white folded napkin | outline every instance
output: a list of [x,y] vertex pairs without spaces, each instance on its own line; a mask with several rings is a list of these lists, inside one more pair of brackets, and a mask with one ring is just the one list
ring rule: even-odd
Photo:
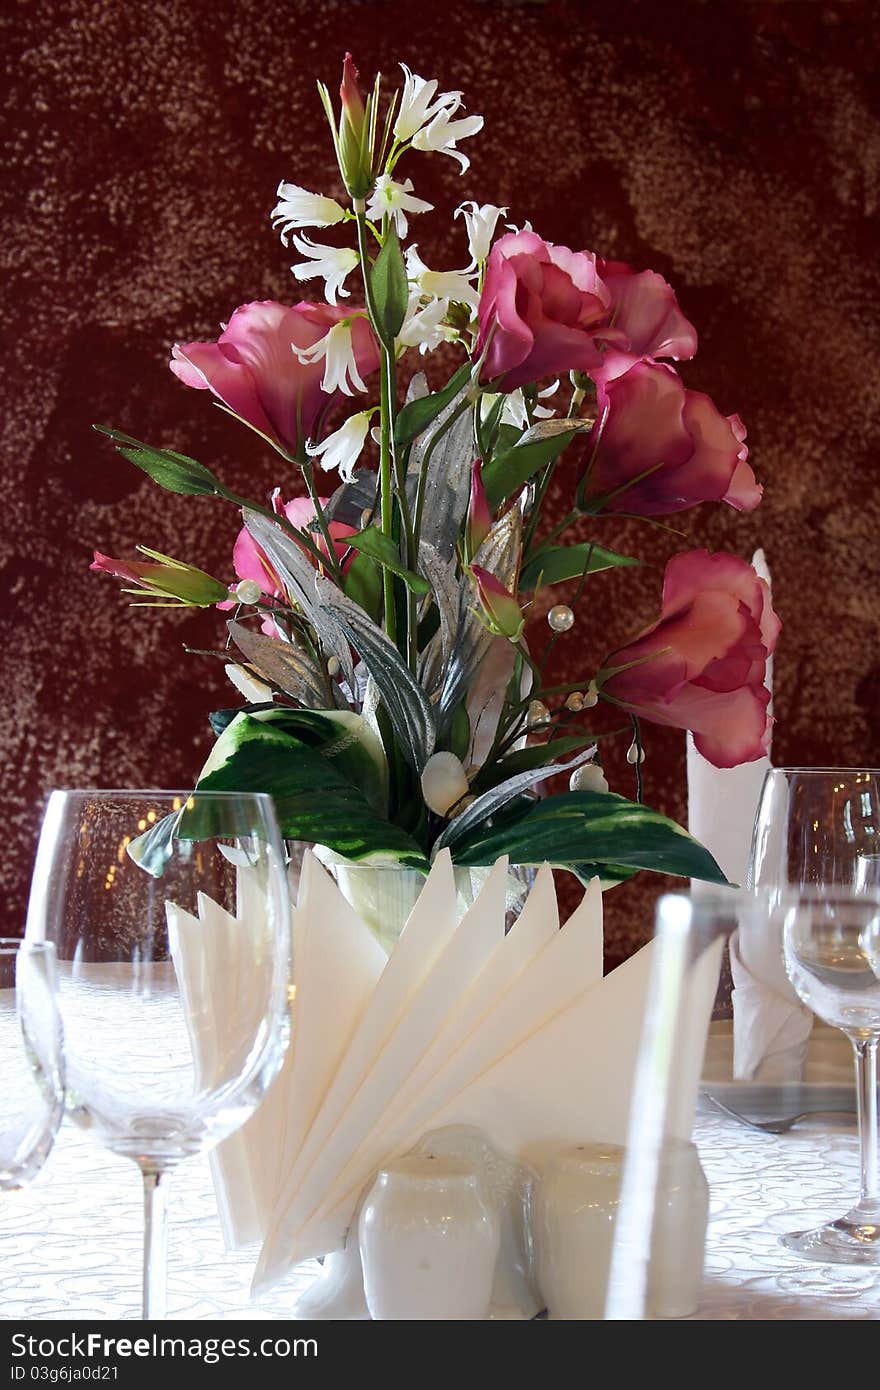
[[[734,1048],[734,1075],[737,1079],[794,1080],[802,1075],[812,1016],[800,1003],[785,977],[778,944],[767,926],[747,906],[730,943]],[[690,832],[710,850],[732,884],[746,884],[755,817],[764,779],[772,765],[769,756],[731,769],[717,769],[699,754],[689,733],[687,737],[688,818]],[[751,559],[756,572],[770,585],[770,575],[763,550],[757,550]],[[717,895],[717,888],[695,881],[690,888],[695,899]],[[772,696],[772,658],[768,659],[766,680]]]

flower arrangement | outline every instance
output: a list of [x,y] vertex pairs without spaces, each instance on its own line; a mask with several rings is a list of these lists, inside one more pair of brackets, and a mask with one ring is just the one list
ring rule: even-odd
[[[623,512],[653,519],[712,499],[746,512],[761,501],[739,417],[722,415],[707,395],[686,388],[671,362],[694,357],[697,335],[662,276],[545,241],[530,228],[501,227],[507,209],[468,201],[458,208],[470,258],[461,270],[433,271],[408,239],[411,222],[431,211],[400,167],[434,151],[469,165],[458,144],[480,131],[482,117],[463,114],[462,97],[403,68],[404,84],[385,105],[379,76],[365,97],[349,54],[345,57],[339,110],[319,83],[347,202],[281,182],[271,221],[297,254],[296,280],[323,282],[325,302],[256,302],[237,308],[217,340],[174,346],[171,371],[258,435],[304,480],[307,496],[286,500],[279,486],[268,504],[236,496],[200,461],[105,428],[121,453],[171,492],[222,497],[241,509],[243,525],[233,548],[234,584],[142,546],[143,560],[120,561],[96,552],[93,567],[121,577],[139,603],[212,606],[227,610],[226,671],[246,703],[211,715],[217,739],[196,787],[271,792],[286,837],[316,842],[343,858],[424,867],[442,845],[462,865],[545,861],[614,883],[644,868],[724,882],[711,856],[676,824],[641,804],[642,720],[691,730],[703,755],[722,768],[761,757],[770,741],[766,665],[779,629],[766,585],[741,558],[698,550],[677,555],[667,566],[659,620],[570,686],[549,686],[543,674],[549,649],[572,628],[582,594],[600,572],[637,563],[590,538],[572,543],[566,533]],[[609,792],[601,765],[602,739],[588,725],[599,701],[618,709],[638,784],[636,801]],[[538,656],[524,635],[527,611],[539,589],[577,580],[574,600],[549,607],[547,651]],[[567,448],[581,460],[570,512],[549,530],[542,511],[553,471]],[[400,404],[397,367],[414,350],[425,359],[452,344],[462,362],[442,385],[416,370]],[[570,777],[569,791],[542,797],[535,789],[560,772]],[[334,469],[342,482],[331,492],[318,479]],[[367,464],[370,436],[378,446],[378,469]]]

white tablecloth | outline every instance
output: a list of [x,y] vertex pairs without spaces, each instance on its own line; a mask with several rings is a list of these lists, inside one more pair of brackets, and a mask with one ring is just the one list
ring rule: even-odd
[[[827,1120],[798,1128],[782,1138],[755,1133],[718,1115],[700,1115],[696,1137],[713,1196],[706,1283],[698,1319],[880,1319],[880,1273],[807,1263],[782,1250],[776,1236],[839,1215],[857,1187],[857,1142],[853,1126],[829,1128]],[[31,1188],[21,1193],[0,1195],[0,1307],[4,1318],[94,1320],[138,1317],[140,1297],[141,1190],[135,1165],[100,1150],[66,1122],[46,1167]],[[169,1310],[171,1318],[272,1320],[289,1318],[295,1290],[314,1275],[317,1265],[303,1265],[268,1295],[251,1304],[247,1295],[255,1252],[224,1253],[206,1160],[194,1159],[179,1169],[172,1186],[169,1255]]]

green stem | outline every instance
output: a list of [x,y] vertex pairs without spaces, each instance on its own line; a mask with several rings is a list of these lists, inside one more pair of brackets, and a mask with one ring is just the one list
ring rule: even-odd
[[[388,352],[383,349],[381,362],[380,459],[380,522],[382,533],[393,539],[393,502],[392,479],[391,424],[389,401],[391,389]],[[383,568],[383,592],[385,629],[391,641],[397,644],[397,630],[393,576],[390,570]]]

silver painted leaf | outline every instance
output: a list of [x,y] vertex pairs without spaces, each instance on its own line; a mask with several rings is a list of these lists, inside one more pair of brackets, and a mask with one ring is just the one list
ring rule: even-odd
[[407,492],[411,506],[414,506],[418,479],[424,468],[426,473],[420,540],[432,545],[446,561],[452,558],[461,526],[467,511],[473,462],[476,457],[473,430],[473,407],[466,409],[450,427],[448,422],[464,398],[464,389],[411,445],[407,481]]
[[347,640],[334,615],[316,600],[314,583],[317,571],[309,558],[295,541],[272,520],[248,509],[243,509],[243,517],[248,531],[264,552],[291,598],[297,603],[312,626],[324,650],[337,658],[344,678],[353,691],[355,687],[352,659]]
[[425,398],[429,393],[429,389],[426,374],[422,371],[418,371],[412,377],[408,385],[405,397],[405,404],[410,404],[413,400]]
[[438,838],[431,854],[435,855],[445,846],[452,846],[471,829],[487,819],[509,801],[548,778],[571,770],[592,758],[595,752],[595,745],[579,753],[569,761],[547,765],[517,774],[480,795],[457,817],[448,824]]
[[419,548],[419,569],[432,586],[432,599],[438,610],[439,626],[435,641],[430,641],[422,656],[419,673],[421,683],[429,696],[433,696],[439,689],[452,655],[453,646],[458,628],[461,606],[463,581],[456,574],[457,564],[455,559],[444,560],[434,546],[423,542]]
[[[443,728],[466,691],[493,642],[494,636],[484,625],[474,611],[476,600],[471,584],[466,583],[461,599],[457,632],[450,660],[446,669],[438,707],[438,724]],[[494,575],[511,591],[515,590],[520,565],[522,525],[520,510],[515,505],[495,522],[473,560]]]
[[271,685],[297,700],[307,708],[326,709],[334,704],[329,680],[305,644],[293,634],[288,641],[253,630],[234,620],[229,620],[227,627],[232,640],[258,674]]
[[323,612],[331,614],[359,654],[379,692],[403,754],[419,773],[436,745],[436,729],[432,709],[425,693],[384,631],[373,622],[360,606],[352,601],[327,579],[319,575],[315,581],[316,592]]
[[363,512],[367,511],[374,514],[378,507],[378,474],[371,469],[355,469],[351,481],[338,487],[331,497],[324,510],[328,520],[338,521],[352,526],[359,530],[364,526]]

